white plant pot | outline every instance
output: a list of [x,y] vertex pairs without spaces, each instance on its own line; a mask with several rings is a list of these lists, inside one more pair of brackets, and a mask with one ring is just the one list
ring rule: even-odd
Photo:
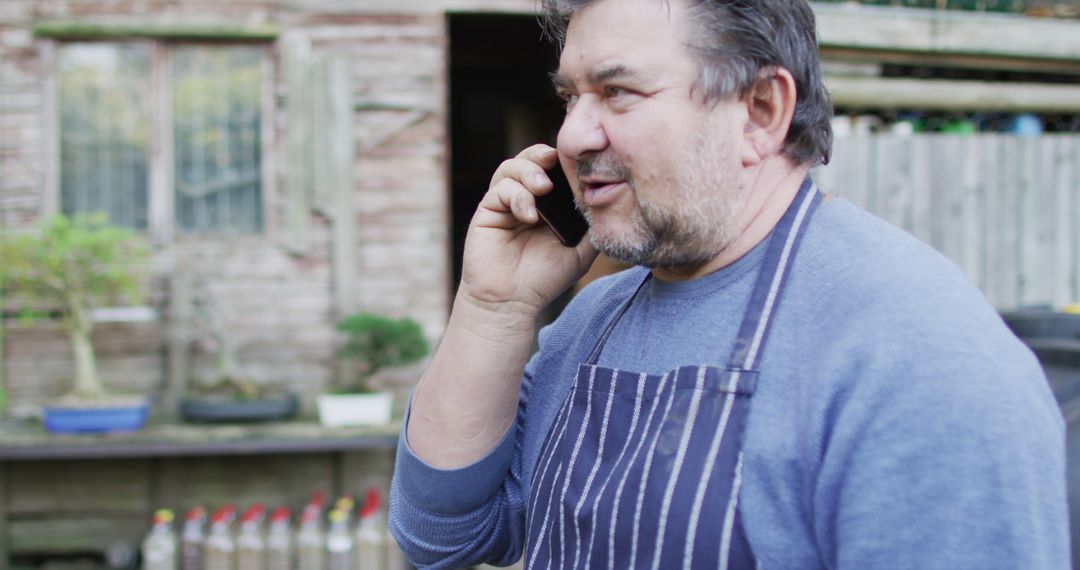
[[386,424],[390,422],[393,399],[393,394],[389,392],[378,392],[366,394],[322,394],[317,396],[317,405],[321,424],[329,427],[375,425]]

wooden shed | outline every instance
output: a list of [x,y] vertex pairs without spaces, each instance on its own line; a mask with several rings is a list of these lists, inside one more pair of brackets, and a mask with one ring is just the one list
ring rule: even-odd
[[[159,427],[138,436],[56,441],[13,421],[33,416],[42,401],[64,391],[70,371],[69,348],[56,325],[3,320],[0,370],[12,420],[0,435],[0,566],[136,543],[155,507],[222,501],[298,504],[309,492],[356,493],[369,483],[387,486],[394,430],[323,430],[311,422],[250,428],[172,426],[177,396],[207,374],[214,352],[192,337],[182,294],[193,275],[218,298],[244,370],[259,383],[286,386],[300,393],[304,418],[338,373],[336,320],[356,311],[418,319],[430,341],[438,341],[451,304],[465,225],[497,162],[531,142],[553,140],[561,111],[546,78],[556,59],[535,21],[536,0],[4,0],[0,3],[0,232],[29,231],[49,213],[105,210],[113,220],[143,232],[153,243],[151,318],[103,321],[95,333],[101,371],[111,387],[154,396]],[[855,199],[954,255],[1001,307],[1080,300],[1080,126],[1029,140],[983,134],[959,141],[936,135],[907,138],[872,133],[839,141],[835,163],[818,173],[826,189]],[[1074,117],[1080,112],[1080,21],[825,4],[816,6],[830,88],[839,109],[981,110]],[[956,80],[941,72],[922,77],[912,69],[998,72],[994,79]],[[966,169],[941,171],[935,157],[971,158]],[[898,172],[884,172],[895,156],[905,157]],[[414,375],[397,386],[403,395]]]

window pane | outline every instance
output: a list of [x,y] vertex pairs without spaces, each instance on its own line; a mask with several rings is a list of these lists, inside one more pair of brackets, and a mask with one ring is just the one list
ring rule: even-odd
[[178,47],[174,53],[174,77],[175,195],[176,220],[180,229],[188,232],[253,233],[262,229],[261,123],[262,51],[259,47],[217,46]]
[[140,229],[147,228],[148,200],[149,83],[151,54],[149,46],[141,44],[77,43],[61,45],[58,52],[60,131],[60,209],[67,214],[78,212],[106,212],[114,223]]

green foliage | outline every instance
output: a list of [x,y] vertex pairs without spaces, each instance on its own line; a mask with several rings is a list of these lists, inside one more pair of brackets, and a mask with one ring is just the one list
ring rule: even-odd
[[[150,140],[149,95],[146,78],[150,75],[152,51],[145,45],[94,44],[81,43],[63,46],[58,56],[58,79],[62,142],[69,146],[91,149],[105,143],[117,145],[120,152],[125,150],[143,155],[147,154]],[[65,164],[65,170],[77,165]]]
[[71,21],[47,21],[36,24],[33,28],[34,35],[43,38],[52,38],[61,40],[92,39],[115,40],[119,38],[141,38],[167,40],[235,41],[273,41],[282,33],[280,27],[270,23],[262,23],[232,26],[202,23],[181,24],[142,23],[136,24],[114,23],[94,23],[78,20]]
[[103,214],[77,214],[72,217],[57,215],[47,219],[39,233],[0,237],[0,276],[6,288],[16,293],[19,299],[29,302],[31,307],[23,313],[29,315],[42,308],[58,310],[66,320],[84,317],[73,313],[84,312],[124,296],[130,302],[141,301],[143,294],[138,268],[148,260],[148,249],[142,240],[131,230],[110,225]]
[[371,313],[360,313],[345,318],[337,324],[337,329],[347,334],[347,340],[340,353],[342,356],[359,359],[360,365],[359,376],[354,385],[349,391],[366,391],[366,381],[382,369],[406,365],[420,360],[429,353],[429,347],[423,335],[420,325],[410,318],[394,319]]

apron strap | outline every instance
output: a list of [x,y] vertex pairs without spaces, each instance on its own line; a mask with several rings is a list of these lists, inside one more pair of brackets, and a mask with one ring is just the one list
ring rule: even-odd
[[774,229],[763,263],[728,364],[730,369],[751,371],[756,369],[775,314],[775,309],[788,279],[788,269],[805,231],[810,214],[821,200],[821,194],[808,176],[804,181],[791,205]]
[[[815,185],[808,176],[798,191],[794,200],[774,229],[771,236],[763,265],[742,322],[728,366],[732,370],[755,370],[769,330],[776,305],[787,281],[788,267],[805,231],[810,214],[820,201],[822,196]],[[591,365],[596,365],[606,343],[617,324],[629,309],[633,302],[652,276],[652,272],[647,272],[645,277],[608,323],[585,363]]]
[[635,290],[622,305],[618,311],[610,321],[599,338],[585,363],[589,365],[596,365],[604,347],[609,337],[612,333],[616,325],[629,309],[633,302],[648,281],[649,283],[652,273],[647,271],[645,277]]

